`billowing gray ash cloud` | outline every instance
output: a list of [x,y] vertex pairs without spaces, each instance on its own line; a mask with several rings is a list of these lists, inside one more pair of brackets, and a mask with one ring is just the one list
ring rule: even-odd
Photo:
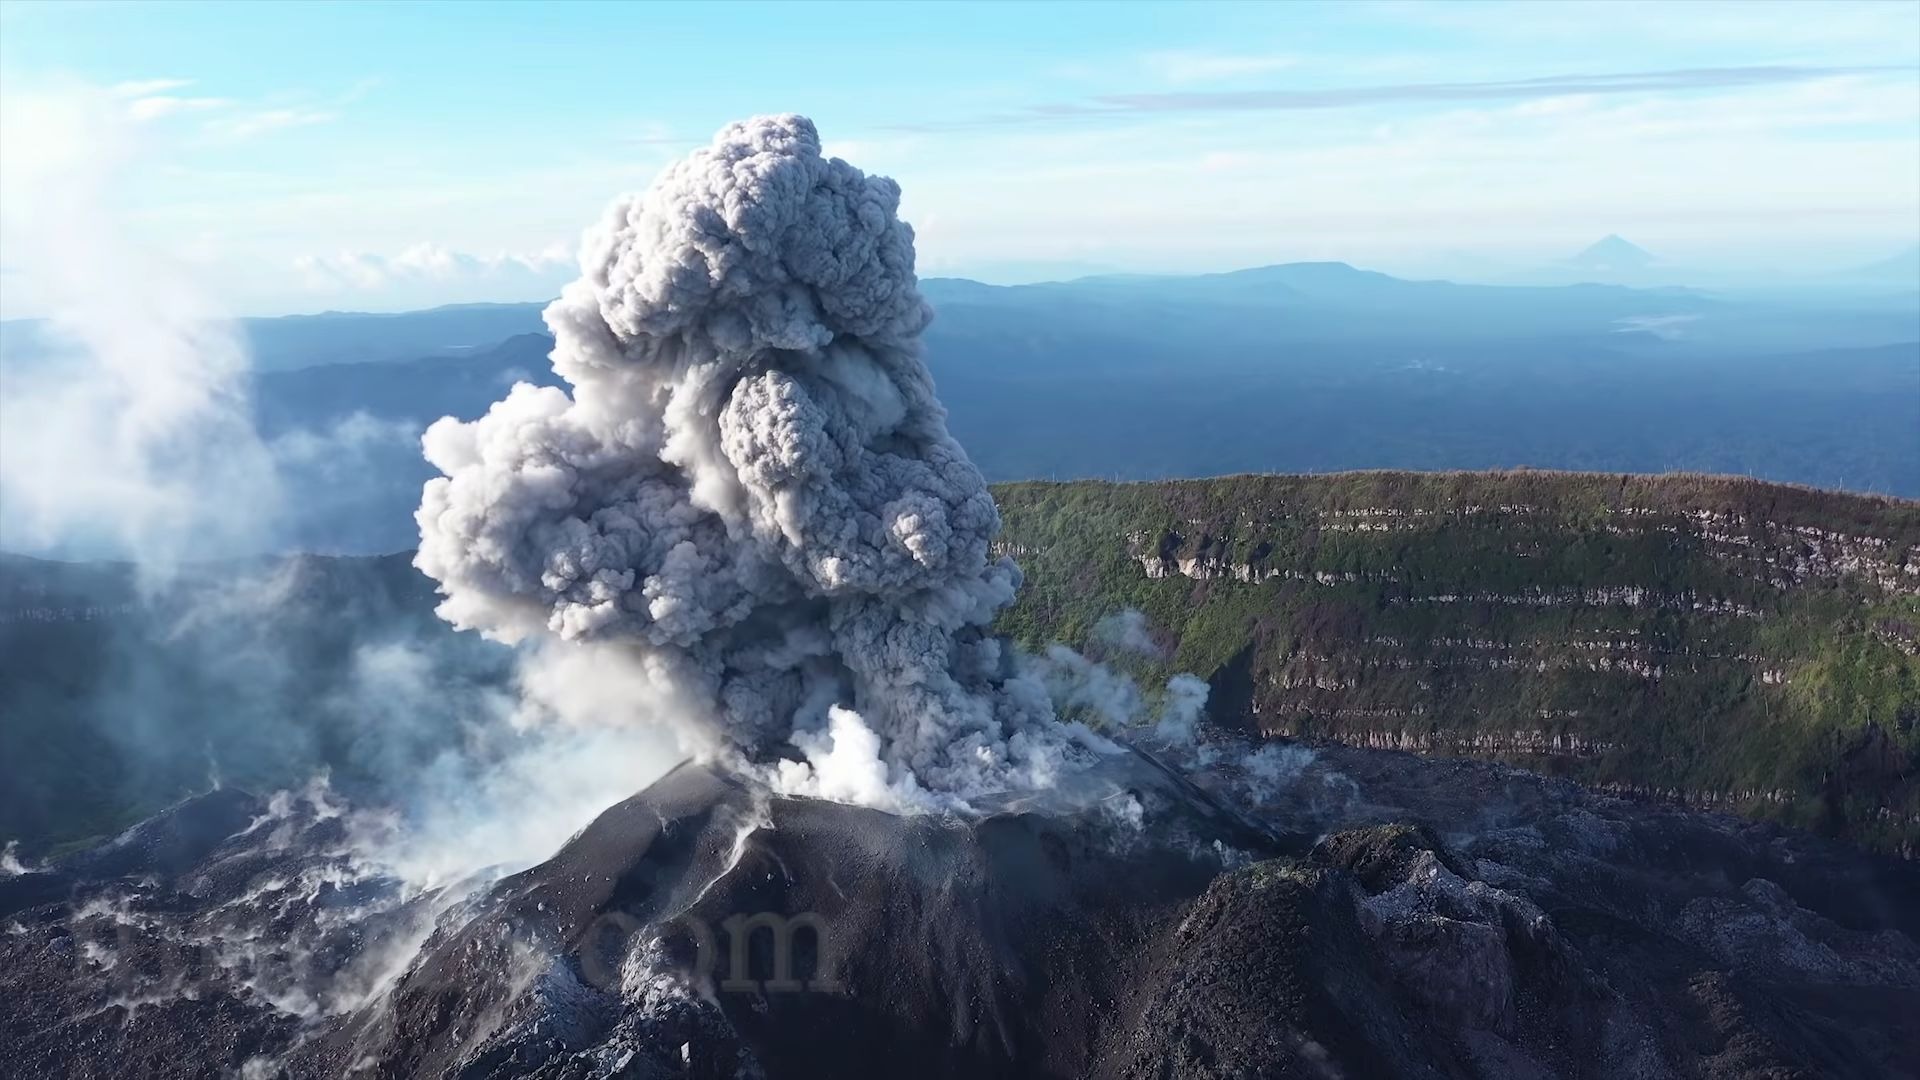
[[502,639],[573,643],[659,688],[658,710],[704,707],[724,753],[755,764],[781,789],[900,808],[959,808],[983,792],[1048,786],[1061,770],[1113,747],[1081,725],[1057,720],[1047,687],[1064,676],[1046,661],[1014,655],[984,629],[1020,586],[1019,568],[989,551],[1000,518],[981,475],[949,433],[918,343],[932,313],[916,287],[912,228],[898,218],[899,186],[823,154],[812,122],[788,114],[739,122],[661,175],[647,194],[617,200],[582,243],[582,274],[544,314],[557,339],[552,362],[572,391],[520,385],[476,422],[440,421],[425,434],[426,457],[446,475],[427,484],[417,517],[422,539],[416,565],[442,584],[442,617]]

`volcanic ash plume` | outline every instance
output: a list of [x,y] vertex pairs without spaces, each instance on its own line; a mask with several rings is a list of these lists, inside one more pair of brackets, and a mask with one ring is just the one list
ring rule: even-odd
[[706,701],[731,753],[762,763],[797,749],[807,760],[758,765],[784,789],[897,807],[961,807],[981,792],[1046,786],[1059,770],[1111,747],[1081,725],[1058,722],[1036,662],[1008,653],[984,629],[1020,586],[1019,568],[988,551],[1000,519],[981,475],[948,432],[918,345],[932,314],[916,288],[912,229],[898,218],[899,186],[823,155],[811,121],[789,114],[737,123],[663,174],[645,195],[617,200],[582,242],[582,274],[544,314],[557,340],[551,361],[572,391],[521,385],[471,424],[443,418],[424,435],[425,456],[446,475],[427,483],[417,517],[422,539],[416,565],[441,583],[444,619],[510,642],[540,636],[587,644],[643,671],[676,702]]

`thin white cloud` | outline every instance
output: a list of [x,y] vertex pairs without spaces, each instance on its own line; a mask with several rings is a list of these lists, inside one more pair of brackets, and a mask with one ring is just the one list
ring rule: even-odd
[[107,97],[124,101],[126,118],[137,123],[147,123],[192,114],[206,115],[198,130],[207,141],[218,143],[242,142],[281,131],[335,122],[341,118],[341,108],[361,98],[378,85],[378,80],[362,80],[331,99],[315,104],[285,103],[290,98],[297,99],[300,95],[278,95],[279,100],[249,102],[225,97],[181,94],[177,92],[196,85],[196,80],[175,78],[158,78],[124,81],[107,88]]
[[[1565,95],[1547,107],[1538,100],[1474,102],[1359,125],[1339,110],[1241,114],[1230,119],[1176,111],[1143,118],[1138,124],[979,129],[945,134],[892,171],[910,191],[915,225],[932,216],[938,227],[922,228],[924,262],[950,272],[1013,258],[1075,259],[1140,269],[1203,270],[1310,257],[1366,261],[1448,249],[1554,251],[1614,231],[1692,262],[1759,236],[1784,260],[1837,258],[1842,249],[1864,253],[1913,234],[1920,169],[1913,138],[1920,111],[1910,76],[1849,76],[1722,88],[1690,95]],[[1707,177],[1738,177],[1738,183],[1703,184]]]
[[649,121],[636,124],[631,132],[617,137],[617,141],[628,144],[648,146],[686,146],[697,145],[704,140],[682,135],[676,135],[671,127],[659,121]]
[[1805,56],[1810,48],[1839,48],[1891,57],[1912,57],[1916,41],[1916,7],[1911,3],[1883,0],[1773,0],[1767,3],[1673,3],[1669,0],[1569,0],[1529,6],[1522,18],[1510,2],[1438,4],[1405,0],[1372,8],[1368,13],[1390,21],[1400,30],[1458,32],[1489,45],[1585,43],[1589,48],[1611,48],[1624,41],[1642,49],[1678,46],[1777,50],[1780,56]]
[[311,289],[324,290],[341,288],[372,290],[408,282],[558,281],[572,270],[572,252],[564,243],[556,243],[534,252],[501,252],[483,255],[457,251],[435,243],[423,242],[391,255],[368,252],[345,251],[329,254],[300,256],[293,261]]
[[125,101],[124,112],[127,119],[140,123],[156,120],[179,113],[223,108],[231,104],[226,98],[191,96],[174,93],[194,85],[194,80],[175,78],[156,78],[120,82],[104,89],[104,98]]
[[163,94],[139,97],[131,100],[127,106],[127,114],[130,119],[139,122],[151,121],[182,113],[207,111],[224,108],[232,103],[227,99],[211,97],[186,97]]
[[1150,53],[1145,59],[1148,69],[1166,81],[1178,84],[1219,81],[1269,74],[1295,66],[1298,62],[1296,57],[1284,55],[1250,54],[1230,54],[1183,50]]
[[109,88],[109,93],[114,96],[125,98],[138,98],[161,94],[193,85],[193,80],[173,78],[157,78],[153,79],[124,81]]
[[255,110],[222,117],[209,121],[203,130],[209,137],[222,141],[238,142],[289,129],[329,123],[339,119],[340,114],[332,110],[300,107],[285,107]]
[[938,132],[973,128],[1136,118],[1160,114],[1216,114],[1269,112],[1308,112],[1383,106],[1489,104],[1603,96],[1647,96],[1715,92],[1861,76],[1891,77],[1911,81],[1920,68],[1912,64],[1876,65],[1812,65],[1778,64],[1553,75],[1528,78],[1319,88],[1204,90],[1103,94],[1086,100],[1040,103],[1017,110],[957,120],[924,121],[893,125],[889,131]]

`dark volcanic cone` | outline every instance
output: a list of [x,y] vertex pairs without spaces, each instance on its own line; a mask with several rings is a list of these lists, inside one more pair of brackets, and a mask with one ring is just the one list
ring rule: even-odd
[[[1799,949],[1825,966],[1800,972],[1754,955],[1733,964],[1660,932],[1581,910],[1571,935],[1523,893],[1491,885],[1426,827],[1391,825],[1335,833],[1310,851],[1266,832],[1145,755],[1115,760],[1102,780],[1114,799],[1131,794],[1147,808],[1144,827],[1121,821],[1085,793],[968,822],[779,797],[690,766],[608,812],[546,864],[499,883],[476,918],[433,940],[387,1003],[299,1055],[296,1072],[479,1077],[838,1077],[876,1075],[1168,1077],[1660,1075],[1672,1060],[1735,1076],[1756,1065],[1872,1076],[1915,1044],[1862,1036],[1845,1009],[1919,1003],[1911,940],[1880,934],[1900,958],[1870,971],[1873,943],[1776,897],[1784,921],[1742,947]],[[1617,895],[1629,873],[1616,868],[1602,887]],[[1624,906],[1637,901],[1612,894],[1580,903]],[[1674,901],[1698,918],[1701,899]]]
[[[467,895],[420,894],[343,865],[339,817],[221,795],[188,803],[104,849],[50,869],[0,933],[0,1075],[467,1078],[983,1076],[1195,1077],[1910,1076],[1920,1055],[1915,869],[1761,826],[1608,800],[1511,769],[1330,749],[1287,787],[1256,798],[1209,773],[1197,784],[1145,755],[1117,755],[1067,789],[1024,798],[980,819],[908,815],[771,793],[738,779],[687,766],[605,813],[547,862]],[[1314,843],[1270,828],[1288,820],[1328,831]]]
[[592,1076],[625,1054],[698,1075],[732,1076],[748,1062],[775,1076],[887,1075],[903,1061],[926,1062],[937,1075],[1083,1075],[1101,1060],[1116,1022],[1136,1012],[1151,977],[1147,947],[1219,873],[1225,842],[1275,844],[1138,759],[1118,759],[1107,783],[1115,796],[1134,793],[1165,810],[1150,837],[1094,808],[1063,815],[1017,810],[970,822],[936,816],[901,816],[837,803],[777,797],[694,766],[681,767],[643,794],[612,808],[546,864],[499,883],[480,918],[431,944],[379,1020],[351,1029],[318,1065],[326,1069],[368,1056],[382,1075],[440,1075],[468,1049],[452,1034],[494,1027],[489,1068],[461,1075],[518,1075],[534,1065]]

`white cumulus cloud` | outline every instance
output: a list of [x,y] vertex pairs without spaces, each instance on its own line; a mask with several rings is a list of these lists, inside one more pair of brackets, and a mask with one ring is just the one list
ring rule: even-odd
[[437,243],[421,242],[393,254],[357,251],[302,255],[293,261],[311,289],[345,288],[371,290],[409,282],[512,281],[549,282],[556,288],[573,271],[573,253],[563,244],[557,243],[536,251],[477,254],[453,250]]

